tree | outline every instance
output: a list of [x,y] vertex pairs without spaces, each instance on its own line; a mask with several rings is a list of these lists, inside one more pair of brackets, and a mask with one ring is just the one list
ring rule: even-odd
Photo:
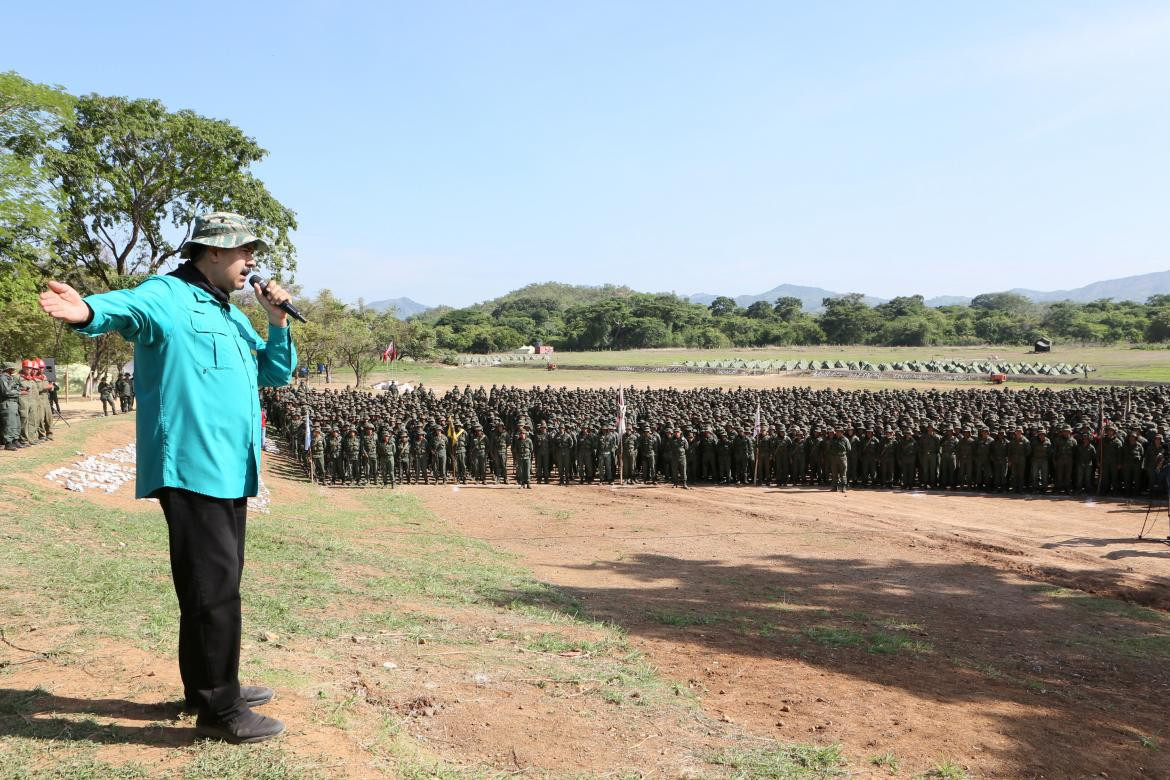
[[926,311],[923,295],[913,295],[896,297],[875,307],[873,309],[885,319],[892,320],[902,317],[911,317],[924,315]]
[[225,121],[209,119],[188,111],[169,112],[159,101],[88,95],[77,100],[74,121],[63,125],[44,151],[44,163],[56,191],[62,230],[54,248],[65,269],[92,292],[118,288],[121,277],[154,273],[175,256],[191,232],[195,215],[215,210],[235,211],[255,221],[255,230],[272,248],[264,262],[275,273],[295,269],[295,252],[288,233],[297,226],[293,212],[278,202],[248,168],[268,154],[253,140]]
[[1018,316],[1023,316],[1034,310],[1035,306],[1027,297],[1014,293],[1003,292],[981,294],[974,297],[969,305],[974,309],[988,311],[996,311]]
[[734,299],[726,296],[718,296],[707,306],[712,316],[717,317],[727,316],[736,312],[739,308]]
[[783,296],[775,300],[773,306],[773,310],[777,317],[786,322],[791,322],[795,320],[803,314],[803,303],[801,299],[793,296]]
[[773,307],[766,301],[761,300],[754,302],[747,307],[746,312],[746,316],[754,319],[763,320],[771,319],[774,315]]
[[[1168,304],[1161,307],[1151,316],[1145,332],[1146,339],[1151,342],[1157,342],[1170,341],[1170,300],[1168,300]],[[1170,296],[1160,296],[1162,297],[1170,299]]]
[[[60,123],[52,135],[27,128],[10,143],[26,159],[34,161],[53,197],[57,216],[49,252],[43,253],[44,271],[63,277],[85,294],[130,287],[174,257],[190,234],[195,215],[213,210],[232,210],[254,220],[256,232],[267,241],[272,251],[264,261],[276,274],[295,268],[295,256],[288,232],[296,226],[293,212],[279,203],[248,169],[267,153],[230,123],[204,118],[190,111],[168,112],[159,101],[90,95],[77,100],[70,121]],[[90,341],[91,378],[116,348],[109,334]]]
[[56,209],[49,182],[41,163],[49,142],[71,118],[74,99],[61,88],[31,82],[11,71],[0,74],[0,260],[43,260],[56,232]]
[[851,293],[840,297],[824,298],[822,302],[825,311],[819,319],[819,324],[829,342],[835,344],[858,344],[865,343],[867,335],[875,333],[880,325],[880,317],[864,301],[864,296],[859,293]]

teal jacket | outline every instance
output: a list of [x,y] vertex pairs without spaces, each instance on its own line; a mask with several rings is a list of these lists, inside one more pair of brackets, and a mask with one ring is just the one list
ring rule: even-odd
[[222,304],[208,292],[176,276],[151,276],[135,288],[85,297],[93,313],[92,320],[76,329],[90,337],[115,331],[133,343],[137,400],[137,498],[149,497],[162,487],[175,487],[218,498],[237,498],[257,495],[261,437],[258,387],[287,385],[297,360],[288,327],[269,326],[268,341],[261,339],[243,313],[229,304]]

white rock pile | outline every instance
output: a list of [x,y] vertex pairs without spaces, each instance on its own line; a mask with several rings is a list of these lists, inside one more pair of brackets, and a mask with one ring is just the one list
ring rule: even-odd
[[[125,484],[135,481],[136,450],[134,442],[97,455],[87,455],[79,450],[74,453],[81,458],[69,465],[56,468],[45,474],[45,479],[72,491],[100,490],[109,493],[114,493]],[[248,498],[248,510],[266,514],[270,512],[271,492],[260,478],[257,496]]]
[[98,455],[75,454],[83,456],[81,460],[75,461],[70,465],[57,468],[44,475],[46,479],[69,490],[83,492],[88,489],[114,493],[124,484],[135,480],[135,447],[132,443]]

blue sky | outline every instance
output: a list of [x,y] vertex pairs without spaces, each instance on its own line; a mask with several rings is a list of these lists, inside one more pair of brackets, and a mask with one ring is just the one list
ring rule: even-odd
[[299,218],[297,280],[311,292],[326,286],[348,300],[407,296],[428,304],[466,305],[535,281],[624,284],[649,291],[756,293],[784,282],[875,294],[969,294],[1018,286],[1051,289],[1170,268],[1170,3],[988,0],[977,2],[462,2],[98,3],[69,1],[6,7],[3,67],[71,91],[149,97],[238,124],[271,152],[257,172]]

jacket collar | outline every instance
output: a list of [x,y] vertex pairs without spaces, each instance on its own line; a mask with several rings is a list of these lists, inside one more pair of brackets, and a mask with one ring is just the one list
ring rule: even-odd
[[229,298],[227,293],[212,284],[200,270],[190,260],[181,264],[173,271],[168,274],[177,278],[201,290],[209,295],[216,301],[225,307],[229,305]]

